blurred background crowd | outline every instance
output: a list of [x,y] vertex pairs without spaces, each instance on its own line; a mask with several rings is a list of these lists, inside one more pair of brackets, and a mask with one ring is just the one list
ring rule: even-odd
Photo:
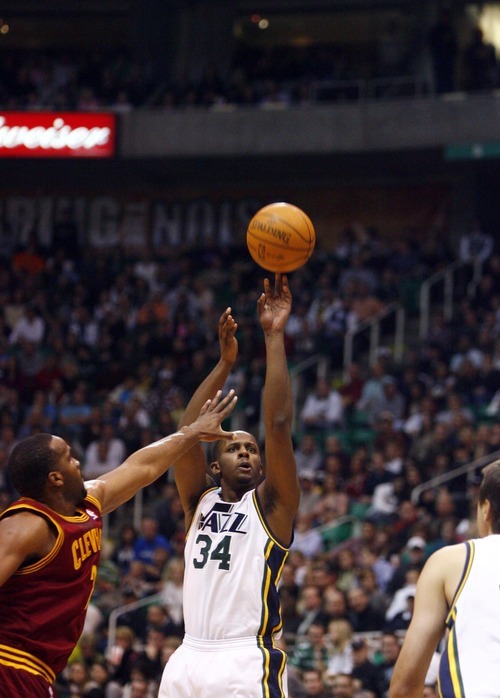
[[400,23],[388,19],[378,39],[370,49],[354,51],[343,45],[275,46],[253,49],[243,46],[235,52],[229,65],[224,69],[213,63],[202,65],[196,72],[196,76],[179,73],[166,79],[152,51],[147,60],[139,60],[123,47],[87,51],[56,48],[51,51],[21,48],[4,51],[0,57],[0,108],[12,110],[91,110],[110,109],[120,113],[139,108],[170,109],[174,108],[239,106],[282,107],[319,102],[357,100],[366,97],[388,97],[434,93],[441,94],[462,91],[474,93],[492,91],[499,86],[500,79],[495,48],[485,37],[480,26],[471,26],[462,39],[451,12],[444,9],[426,34],[418,24],[404,37]]
[[[462,230],[418,230],[402,226],[398,233],[352,222],[324,250],[320,239],[308,264],[290,275],[294,306],[285,334],[295,398],[293,438],[302,496],[292,545],[279,588],[283,613],[282,647],[289,653],[289,698],[384,698],[412,611],[417,578],[424,563],[434,549],[475,536],[475,506],[481,466],[500,455],[500,260],[498,228],[473,219],[485,183],[496,214],[496,200],[486,176],[473,180],[478,160],[452,190]],[[242,245],[179,246],[131,253],[121,246],[93,248],[83,241],[91,237],[62,209],[49,235],[30,230],[5,207],[0,208],[2,240],[0,251],[0,509],[16,498],[4,472],[10,451],[20,439],[40,431],[59,435],[70,443],[87,480],[115,468],[134,450],[174,431],[188,399],[218,359],[217,319],[229,305],[238,324],[239,357],[224,389],[235,388],[240,401],[227,426],[251,431],[263,442],[260,410],[266,358],[255,307],[264,275]],[[71,37],[58,24],[70,5],[63,2],[29,44],[15,38],[17,25],[28,11],[11,2],[12,32],[0,18],[0,45],[0,110],[111,111],[252,108],[258,110],[397,97],[438,96],[440,104],[498,95],[500,77],[495,49],[465,3],[436,3],[436,12],[425,11],[432,3],[402,3],[381,22],[375,13],[334,14],[333,26],[343,41],[270,43],[236,41],[229,31],[217,52],[215,38],[204,54],[221,60],[197,60],[199,46],[180,31],[187,5],[193,10],[192,29],[199,42],[226,16],[216,3],[203,15],[203,3],[148,3],[148,8],[169,16],[156,52],[138,44],[136,24],[147,23],[144,1],[127,3],[136,10],[125,26],[141,51],[83,36],[84,12],[77,8]],[[156,698],[161,671],[183,636],[184,526],[182,508],[171,474],[165,476],[106,519],[104,549],[83,635],[57,685],[58,698]],[[366,161],[379,162],[368,134],[372,126],[361,105],[366,160],[350,165],[359,180],[384,185],[404,180],[404,164],[388,173],[383,162],[420,151],[417,130],[368,176]],[[95,169],[80,183],[70,174],[58,181],[49,162],[47,182],[32,182],[33,160],[21,173],[31,194],[71,196],[73,191],[100,189]],[[394,346],[392,314],[382,323],[378,346],[372,351],[369,328],[356,334],[351,354],[347,357],[345,338],[394,304],[402,304],[408,329],[402,346]],[[135,160],[128,153],[109,177],[117,191],[123,170],[136,182],[121,192],[176,190],[178,176],[134,174]],[[434,288],[426,324],[421,323],[420,291],[425,281],[454,264],[451,314]],[[89,5],[93,30],[107,18],[107,32],[124,18],[108,10],[100,17]],[[240,167],[234,177],[237,200],[257,175]],[[426,681],[425,698],[436,698],[437,651]],[[331,162],[318,160],[319,189],[328,188]],[[255,38],[265,16],[240,12]],[[183,198],[200,189],[204,166],[201,162]],[[169,41],[176,42],[177,59],[164,65]],[[293,162],[298,189],[308,176]],[[415,181],[440,179],[430,171],[415,174]],[[153,44],[157,34],[152,21],[144,43]],[[3,193],[17,193],[9,173]],[[431,133],[427,149],[441,147]],[[484,5],[497,18],[495,3]],[[220,185],[204,181],[209,192]]]
[[[312,355],[324,360],[305,368],[296,402],[294,442],[302,495],[293,544],[280,587],[283,610],[283,645],[290,654],[290,696],[385,696],[403,632],[411,617],[415,585],[421,566],[433,549],[473,536],[477,469],[439,485],[417,488],[432,478],[500,451],[500,256],[494,240],[475,225],[456,248],[431,236],[423,242],[404,230],[397,239],[386,240],[380,231],[358,227],[346,229],[332,252],[318,247],[308,265],[290,275],[294,304],[286,335],[290,367],[295,367]],[[54,231],[52,248],[41,248],[33,231],[27,243],[0,260],[0,468],[2,507],[15,496],[3,472],[10,451],[19,439],[39,431],[58,434],[70,442],[88,480],[120,464],[133,450],[173,431],[190,395],[216,362],[219,351],[216,323],[228,305],[238,323],[239,358],[225,388],[234,387],[241,399],[231,425],[259,434],[260,402],[265,369],[263,344],[255,312],[263,275],[244,249],[185,248],[160,259],[147,252],[131,258],[119,249],[98,255],[65,238],[64,227]],[[134,521],[134,502],[123,507],[108,520],[106,545],[83,637],[66,671],[59,677],[61,696],[153,696],[164,663],[182,638],[183,516],[175,486],[168,474],[144,492],[140,520]],[[471,240],[475,242],[472,258],[481,255],[482,273],[476,286],[467,275],[457,285],[454,317],[447,320],[437,305],[426,336],[409,343],[400,362],[383,343],[375,361],[369,361],[362,333],[352,362],[344,367],[343,335],[396,299],[405,302],[412,316],[408,282],[415,293],[423,279],[470,253]],[[109,625],[115,608],[123,608]]]

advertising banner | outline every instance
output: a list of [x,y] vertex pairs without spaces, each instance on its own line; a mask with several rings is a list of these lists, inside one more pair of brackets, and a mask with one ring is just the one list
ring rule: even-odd
[[19,158],[108,158],[114,156],[116,139],[116,115],[108,113],[52,112],[6,112],[0,112],[0,157]]

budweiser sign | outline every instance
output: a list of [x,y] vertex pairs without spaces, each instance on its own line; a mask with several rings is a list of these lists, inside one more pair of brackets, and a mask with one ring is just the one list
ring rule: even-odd
[[115,152],[116,118],[114,114],[102,113],[90,113],[0,112],[0,157],[55,158],[100,158],[113,156]]

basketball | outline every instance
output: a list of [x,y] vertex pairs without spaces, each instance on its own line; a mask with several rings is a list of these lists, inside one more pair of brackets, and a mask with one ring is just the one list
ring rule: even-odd
[[246,240],[248,249],[253,260],[264,269],[273,272],[291,272],[303,266],[311,256],[314,250],[316,239],[314,227],[309,217],[299,208],[284,201],[267,205],[260,209],[251,219],[247,229]]

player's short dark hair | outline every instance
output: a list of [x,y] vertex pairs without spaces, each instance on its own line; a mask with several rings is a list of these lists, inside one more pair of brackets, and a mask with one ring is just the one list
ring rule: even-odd
[[218,461],[219,457],[221,444],[223,443],[223,439],[220,439],[210,444],[208,456],[209,456],[209,463],[213,462]]
[[57,461],[57,453],[51,446],[52,434],[40,433],[28,437],[19,442],[12,450],[7,465],[7,476],[13,488],[22,496],[37,498],[42,494],[49,472],[55,468]]
[[500,533],[500,460],[496,460],[486,466],[482,471],[483,478],[479,490],[478,499],[481,504],[486,500],[490,502],[492,513],[492,527],[493,533]]

